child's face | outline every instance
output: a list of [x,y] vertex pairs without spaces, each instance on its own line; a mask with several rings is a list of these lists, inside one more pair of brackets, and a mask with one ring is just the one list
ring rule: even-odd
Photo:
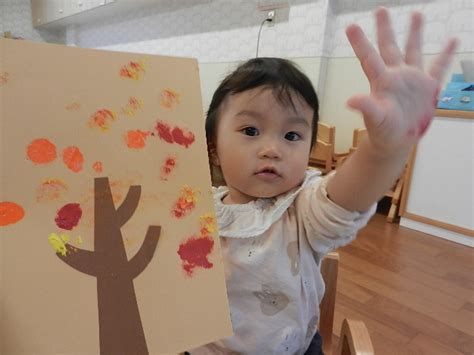
[[273,197],[286,192],[295,187],[303,181],[310,151],[312,130],[311,128],[314,111],[305,101],[295,94],[292,97],[296,109],[289,105],[282,105],[274,96],[272,89],[259,87],[227,97],[222,104],[218,121],[217,132],[216,153],[212,163],[221,167],[224,178],[229,189],[229,193],[224,200],[225,203],[245,203],[260,197]]

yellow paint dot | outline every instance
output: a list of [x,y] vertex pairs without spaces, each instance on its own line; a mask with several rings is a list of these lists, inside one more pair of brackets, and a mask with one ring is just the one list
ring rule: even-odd
[[48,236],[48,241],[51,246],[55,252],[61,254],[61,255],[66,256],[67,252],[67,248],[66,247],[65,242],[67,242],[69,238],[67,235],[63,235],[59,236],[55,233],[51,233],[49,237]]
[[215,217],[213,214],[209,213],[210,214],[205,214],[201,216],[200,217],[200,221],[201,227],[205,229],[209,233],[211,234],[217,231],[217,222]]

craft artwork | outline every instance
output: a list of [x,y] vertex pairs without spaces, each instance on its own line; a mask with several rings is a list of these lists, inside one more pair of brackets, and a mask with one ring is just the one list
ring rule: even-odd
[[189,59],[90,50],[12,40],[0,39],[0,314],[0,354],[143,354],[178,353],[232,334],[211,189],[197,61]]

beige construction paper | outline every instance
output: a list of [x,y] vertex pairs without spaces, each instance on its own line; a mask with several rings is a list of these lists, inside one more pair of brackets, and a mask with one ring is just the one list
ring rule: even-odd
[[176,353],[232,334],[210,182],[197,61],[192,59],[92,50],[14,40],[0,39],[0,354],[142,354]]

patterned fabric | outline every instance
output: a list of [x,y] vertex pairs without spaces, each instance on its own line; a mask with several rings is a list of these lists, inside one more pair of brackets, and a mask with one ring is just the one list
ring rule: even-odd
[[215,189],[214,194],[222,248],[234,336],[193,350],[191,354],[304,354],[315,335],[319,314],[319,304],[324,294],[324,285],[319,267],[323,255],[353,240],[358,230],[364,226],[375,211],[375,205],[364,213],[347,211],[328,199],[326,191],[327,183],[332,175],[322,178],[316,171],[308,171],[306,178],[301,186],[276,198],[261,199],[240,205],[225,205],[221,202],[227,191],[226,186]]

